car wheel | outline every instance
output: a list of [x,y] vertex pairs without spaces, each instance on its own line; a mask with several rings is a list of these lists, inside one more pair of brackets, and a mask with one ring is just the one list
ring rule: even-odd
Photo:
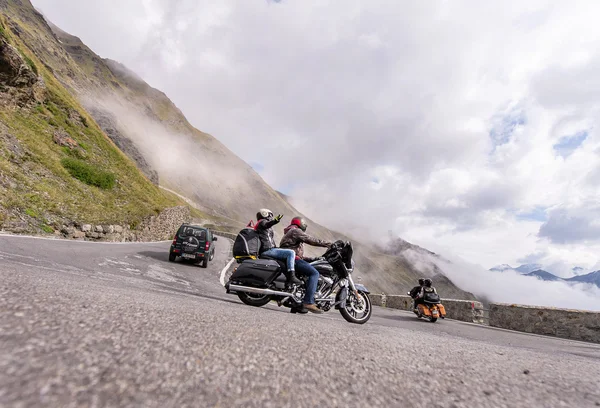
[[208,264],[208,258],[206,258],[202,261],[201,266],[203,268],[207,268]]
[[174,253],[170,252],[169,255],[169,262],[173,262],[175,261],[177,256]]

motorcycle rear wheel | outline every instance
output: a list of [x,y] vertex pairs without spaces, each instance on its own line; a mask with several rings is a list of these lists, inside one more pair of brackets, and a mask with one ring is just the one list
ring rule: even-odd
[[[339,309],[341,314],[345,320],[351,323],[359,324],[363,324],[367,322],[370,318],[372,313],[372,306],[371,301],[368,294],[359,291],[359,295],[364,299],[364,304],[357,305],[352,303],[357,301],[354,294],[349,295],[346,301],[346,307]],[[358,317],[359,311],[362,311],[362,317]]]
[[267,304],[271,301],[270,297],[268,295],[254,294],[242,292],[236,292],[239,299],[245,304],[251,306],[257,307],[261,307]]
[[436,322],[438,318],[430,317],[429,316],[429,321],[433,323]]

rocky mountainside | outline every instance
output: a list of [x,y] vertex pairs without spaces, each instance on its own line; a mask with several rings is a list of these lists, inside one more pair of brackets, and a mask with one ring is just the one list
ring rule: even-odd
[[104,133],[72,93],[68,91],[55,74],[49,60],[42,57],[49,53],[68,62],[67,55],[56,40],[46,41],[43,34],[49,31],[43,19],[26,1],[0,1],[0,128],[0,228],[15,232],[52,233],[63,225],[78,221],[95,223],[109,220],[110,223],[134,225],[165,208],[184,203],[175,196],[163,192],[144,177],[132,161],[120,151]]
[[[140,216],[183,202],[180,198],[157,186],[163,187],[191,200],[200,211],[195,214],[207,225],[235,233],[255,216],[257,209],[266,207],[285,216],[284,222],[299,213],[283,195],[274,190],[248,165],[212,136],[194,128],[165,94],[151,87],[137,75],[118,62],[99,57],[78,38],[65,32],[48,21],[26,0],[0,0],[3,38],[0,103],[0,149],[3,159],[0,163],[0,186],[22,185],[22,190],[9,195],[11,199],[0,198],[0,207],[5,215],[4,228],[9,228],[14,219],[23,220],[27,211],[43,219],[43,224],[50,230],[65,217],[78,218],[112,224],[138,220]],[[423,272],[408,255],[414,250],[409,244],[387,249],[356,243],[357,276],[374,292],[402,293],[411,288]],[[436,276],[436,287],[447,297],[473,299],[473,295],[460,290],[438,270],[427,272]],[[310,233],[324,239],[332,240],[346,237],[310,221]],[[16,51],[24,60],[10,65]],[[94,170],[86,182],[82,182],[90,168]],[[275,230],[281,238],[283,225]],[[4,75],[7,64],[14,68]],[[41,201],[37,192],[46,194]],[[9,45],[19,48],[13,52]],[[316,255],[322,251],[310,250]]]

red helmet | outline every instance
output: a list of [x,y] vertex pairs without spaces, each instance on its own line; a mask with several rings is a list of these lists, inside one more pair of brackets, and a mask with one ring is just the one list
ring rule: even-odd
[[297,216],[298,217],[294,217],[291,221],[291,225],[295,225],[299,227],[301,230],[305,232],[307,228],[307,224],[305,220],[301,217]]

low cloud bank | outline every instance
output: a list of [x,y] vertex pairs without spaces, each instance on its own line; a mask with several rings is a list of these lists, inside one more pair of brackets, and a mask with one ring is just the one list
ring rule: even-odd
[[444,273],[450,279],[462,289],[470,292],[490,302],[511,303],[535,306],[544,306],[595,311],[600,311],[600,289],[594,285],[581,283],[569,284],[563,282],[543,281],[535,278],[522,275],[515,271],[495,272],[489,271],[477,265],[471,264],[455,256],[445,256],[440,258],[410,250],[403,254],[427,276],[431,276],[433,272],[433,265],[437,265]]

